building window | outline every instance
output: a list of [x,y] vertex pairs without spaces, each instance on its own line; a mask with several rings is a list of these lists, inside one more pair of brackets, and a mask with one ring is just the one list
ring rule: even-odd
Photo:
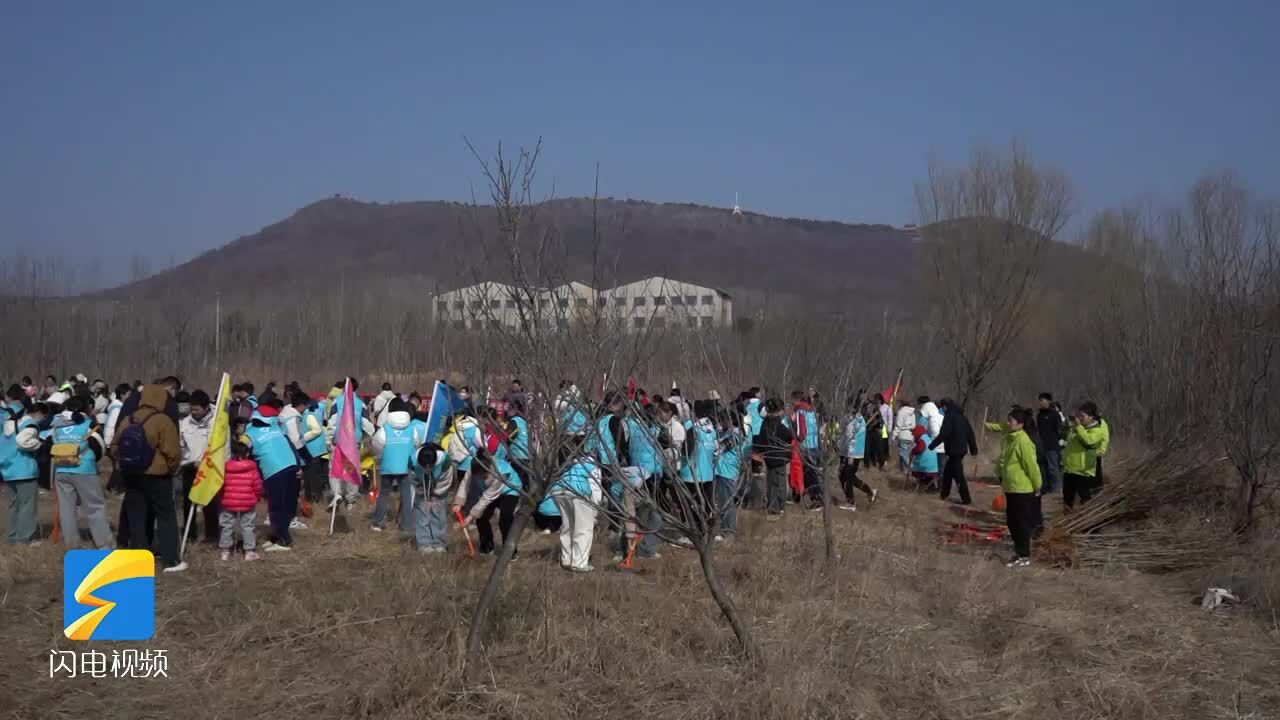
[[670,299],[671,305],[676,306],[684,304],[681,296],[671,296]]
[[568,328],[568,320],[564,318],[560,318],[556,320],[557,329],[564,330]]
[[662,296],[656,296],[653,298],[655,306],[666,306],[666,297]]
[[638,297],[634,299],[634,307],[642,307],[646,305],[646,297]]
[[700,318],[700,323],[702,327],[712,327],[712,318],[705,316]]
[[548,300],[544,299],[538,299],[537,305],[539,309],[546,309],[548,306]]
[[646,319],[642,317],[638,317],[633,319],[633,323],[635,328],[639,329],[643,329],[645,327]]
[[651,326],[656,329],[665,328],[666,326],[666,317],[655,317],[653,321]]
[[453,326],[455,330],[466,330],[466,322],[463,320],[457,320],[453,322]]
[[483,305],[482,301],[478,300],[473,300],[471,303],[471,307],[473,310],[482,309]]
[[698,318],[694,317],[686,317],[687,326],[690,328],[696,328],[698,323]]
[[497,299],[492,299],[494,300],[490,300],[489,305],[490,309],[501,309],[502,304],[501,300]]
[[[626,303],[626,297],[615,297],[614,300],[614,305],[617,307],[625,307]],[[642,301],[644,298],[637,298],[638,301]]]
[[713,305],[713,295],[701,295],[701,304],[705,306]]
[[500,321],[495,319],[489,321],[489,327],[492,329],[501,329],[502,325]]
[[697,297],[693,295],[686,295],[685,298],[685,304],[691,306],[695,305],[697,301]]
[[567,308],[569,304],[567,299],[558,299],[558,306],[561,308]]
[[454,303],[454,308],[460,310],[464,309],[465,305],[462,300],[456,300]]
[[507,309],[516,309],[516,301],[513,299],[507,299],[505,305]]
[[586,307],[588,303],[587,299],[583,298],[575,298],[575,307]]

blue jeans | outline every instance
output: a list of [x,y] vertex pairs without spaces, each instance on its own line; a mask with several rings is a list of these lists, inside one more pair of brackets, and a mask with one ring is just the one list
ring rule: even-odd
[[292,544],[289,525],[297,514],[299,483],[297,476],[298,468],[293,465],[265,479],[264,486],[268,500],[268,513],[276,544],[287,546]]
[[1060,464],[1061,452],[1059,448],[1047,449],[1042,452],[1043,465],[1042,470],[1042,484],[1041,495],[1053,493],[1060,485]]
[[447,524],[447,503],[445,499],[429,497],[426,493],[420,493],[413,508],[415,540],[418,549],[433,547],[445,548],[447,544],[446,540]]
[[715,500],[719,513],[720,530],[724,533],[732,534],[736,533],[738,510],[738,491],[740,484],[739,479],[716,475],[715,480]]
[[414,527],[413,512],[413,506],[414,488],[409,475],[383,475],[375,505],[372,521],[373,526],[380,528],[384,526],[388,510],[387,506],[390,501],[390,492],[393,487],[398,489],[400,500],[399,525],[402,532],[412,532]]

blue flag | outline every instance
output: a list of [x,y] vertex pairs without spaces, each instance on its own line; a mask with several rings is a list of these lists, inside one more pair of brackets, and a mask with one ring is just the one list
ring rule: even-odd
[[443,438],[449,419],[457,412],[466,406],[466,401],[451,387],[442,381],[436,381],[431,400],[427,422],[427,442],[439,445]]

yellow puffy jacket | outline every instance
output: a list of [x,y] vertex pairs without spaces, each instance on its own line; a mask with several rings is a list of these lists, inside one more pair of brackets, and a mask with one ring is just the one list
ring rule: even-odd
[[1086,477],[1095,477],[1098,457],[1100,453],[1105,453],[1109,433],[1104,425],[1100,422],[1087,427],[1077,423],[1070,428],[1062,459],[1063,473]]

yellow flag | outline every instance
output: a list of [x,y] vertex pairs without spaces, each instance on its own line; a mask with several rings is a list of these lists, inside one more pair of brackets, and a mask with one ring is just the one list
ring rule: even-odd
[[230,376],[224,372],[221,382],[216,402],[214,406],[214,414],[208,444],[196,473],[188,497],[192,503],[202,506],[208,506],[224,484],[225,468],[229,453],[230,427],[226,404],[230,396]]

